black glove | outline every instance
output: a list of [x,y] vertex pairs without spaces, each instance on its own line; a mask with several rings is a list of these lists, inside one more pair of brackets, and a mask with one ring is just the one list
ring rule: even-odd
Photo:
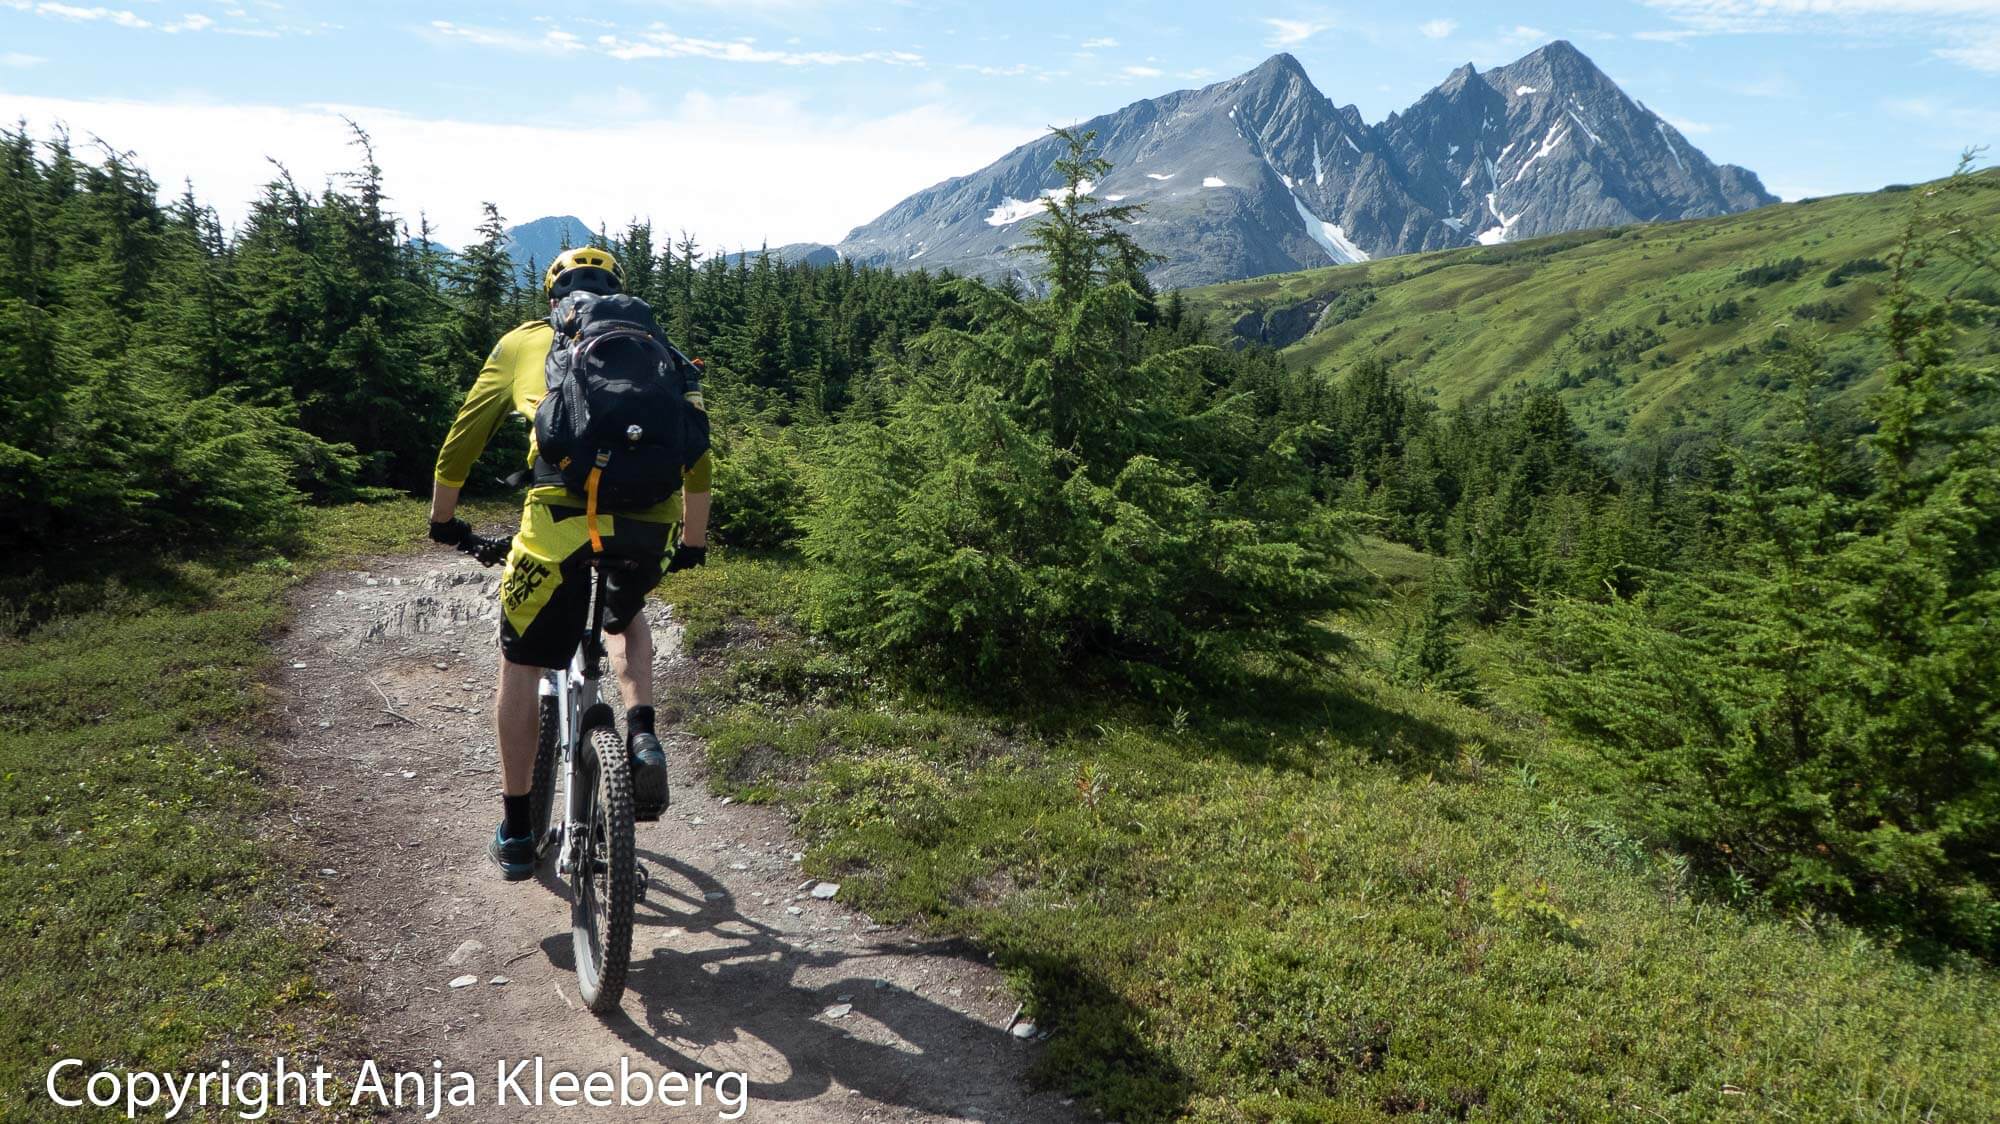
[[446,521],[432,521],[429,525],[429,538],[440,545],[457,546],[469,536],[472,528],[464,519],[454,518]]
[[706,546],[691,546],[682,544],[677,546],[666,567],[666,572],[671,573],[704,565],[706,558]]

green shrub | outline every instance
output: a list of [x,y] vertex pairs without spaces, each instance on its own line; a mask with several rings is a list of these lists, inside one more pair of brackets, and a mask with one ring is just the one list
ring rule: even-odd
[[1357,597],[1363,585],[1347,555],[1345,526],[1315,502],[1298,442],[1260,440],[1241,401],[1207,377],[1229,354],[1208,345],[1180,345],[1145,327],[1152,305],[1138,268],[1145,258],[1120,229],[1133,207],[1090,208],[1082,181],[1101,178],[1108,165],[1087,153],[1088,137],[1070,136],[1070,156],[1057,164],[1070,184],[1034,235],[1048,263],[1049,297],[1029,302],[970,281],[958,283],[966,328],[936,328],[913,346],[909,388],[882,419],[845,421],[828,437],[821,502],[808,518],[807,550],[820,565],[816,588],[817,622],[837,637],[883,656],[975,684],[1037,684],[1082,667],[1106,668],[1156,688],[1200,677],[1246,674],[1251,655],[1311,661],[1343,643],[1322,618]]
[[783,436],[770,436],[754,431],[741,431],[718,440],[715,456],[715,493],[711,519],[716,535],[730,546],[757,549],[778,549],[797,542],[807,501],[805,465],[791,441]]
[[1736,277],[1736,283],[1753,286],[1766,286],[1776,283],[1794,280],[1802,275],[1810,264],[1802,257],[1795,256],[1790,258],[1761,264],[1740,271]]
[[[1541,697],[1554,716],[1605,746],[1630,772],[1633,814],[1730,877],[1761,886],[1780,905],[1823,905],[1913,935],[1992,955],[2000,952],[2000,657],[1992,626],[2000,607],[2000,438],[1993,376],[1953,357],[1950,305],[1920,298],[1906,282],[1930,257],[1947,253],[1994,270],[1992,245],[1968,241],[1957,223],[1926,225],[1919,212],[1901,249],[1891,290],[1885,387],[1872,404],[1875,431],[1858,450],[1817,417],[1817,355],[1800,343],[1786,359],[1802,405],[1788,439],[1742,458],[1743,486],[1728,497],[1725,518],[1734,547],[1726,568],[1663,576],[1648,594],[1607,604],[1550,602],[1536,624],[1550,666],[1538,676]],[[1950,190],[1981,189],[1964,176]]]
[[1454,631],[1459,614],[1456,603],[1461,598],[1451,591],[1439,589],[1431,592],[1418,612],[1405,624],[1398,637],[1389,668],[1392,678],[1411,685],[1440,692],[1468,702],[1478,701],[1477,679],[1464,657],[1463,643]]

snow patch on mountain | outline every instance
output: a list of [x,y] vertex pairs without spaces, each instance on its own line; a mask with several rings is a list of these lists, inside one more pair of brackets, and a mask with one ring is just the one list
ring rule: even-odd
[[1501,212],[1497,205],[1497,191],[1486,193],[1486,201],[1488,209],[1499,222],[1499,226],[1487,229],[1476,236],[1477,241],[1485,245],[1496,245],[1506,241],[1511,228],[1525,212],[1518,212],[1510,218]]
[[1602,145],[1602,139],[1588,127],[1582,119],[1573,110],[1565,109],[1566,113],[1589,138],[1592,142]]
[[1686,168],[1674,143],[1673,139],[1664,122],[1656,119],[1655,125],[1678,169],[1685,174]]
[[1510,182],[1517,183],[1525,176],[1534,163],[1550,153],[1566,133],[1566,126],[1561,122],[1557,122],[1550,129],[1537,152],[1528,158],[1517,171]]
[[1204,178],[1202,185],[1205,188],[1219,188],[1228,186],[1225,181],[1218,177],[1212,175]]
[[1292,201],[1307,232],[1337,263],[1352,264],[1370,260],[1370,255],[1363,251],[1352,242],[1339,225],[1328,223],[1313,215],[1302,200],[1293,194]]
[[998,206],[994,207],[985,220],[987,225],[997,227],[1007,226],[1040,213],[1044,210],[1040,200],[1026,201],[1011,198],[1007,198]]

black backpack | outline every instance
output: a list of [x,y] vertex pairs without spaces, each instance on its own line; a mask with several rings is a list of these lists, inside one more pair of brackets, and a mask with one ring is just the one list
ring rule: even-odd
[[591,511],[635,511],[661,504],[679,491],[683,469],[690,468],[710,447],[706,412],[686,398],[699,390],[699,369],[672,345],[644,301],[628,295],[575,292],[560,301],[549,317],[556,332],[546,360],[546,393],[534,416],[537,456],[534,475],[537,484],[560,484],[588,498]]

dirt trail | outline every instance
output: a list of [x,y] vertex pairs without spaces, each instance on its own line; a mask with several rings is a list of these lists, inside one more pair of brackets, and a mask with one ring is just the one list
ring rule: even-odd
[[[433,1057],[477,1076],[481,1106],[445,1110],[443,1119],[477,1121],[545,1118],[717,1119],[715,1103],[678,1110],[495,1108],[495,1059],[545,1058],[550,1070],[617,1072],[621,1056],[638,1072],[745,1071],[751,1084],[747,1121],[1059,1121],[1079,1118],[1060,1096],[1031,1093],[1023,1076],[1034,1047],[1008,1033],[1015,1006],[997,973],[977,952],[881,925],[835,902],[812,898],[784,817],[773,810],[725,803],[705,791],[698,739],[667,728],[674,805],[659,823],[638,825],[639,854],[653,878],[635,928],[634,969],[621,1014],[601,1020],[578,1006],[571,964],[568,898],[554,880],[504,883],[482,853],[497,820],[497,765],[489,718],[495,663],[494,572],[443,551],[317,577],[295,594],[293,626],[280,642],[285,732],[276,762],[282,781],[298,789],[294,827],[318,854],[315,905],[342,936],[336,977],[368,1027],[368,1053],[387,1069],[430,1069]],[[658,682],[694,673],[662,608],[653,606]],[[452,990],[450,980],[477,973],[477,985]]]

